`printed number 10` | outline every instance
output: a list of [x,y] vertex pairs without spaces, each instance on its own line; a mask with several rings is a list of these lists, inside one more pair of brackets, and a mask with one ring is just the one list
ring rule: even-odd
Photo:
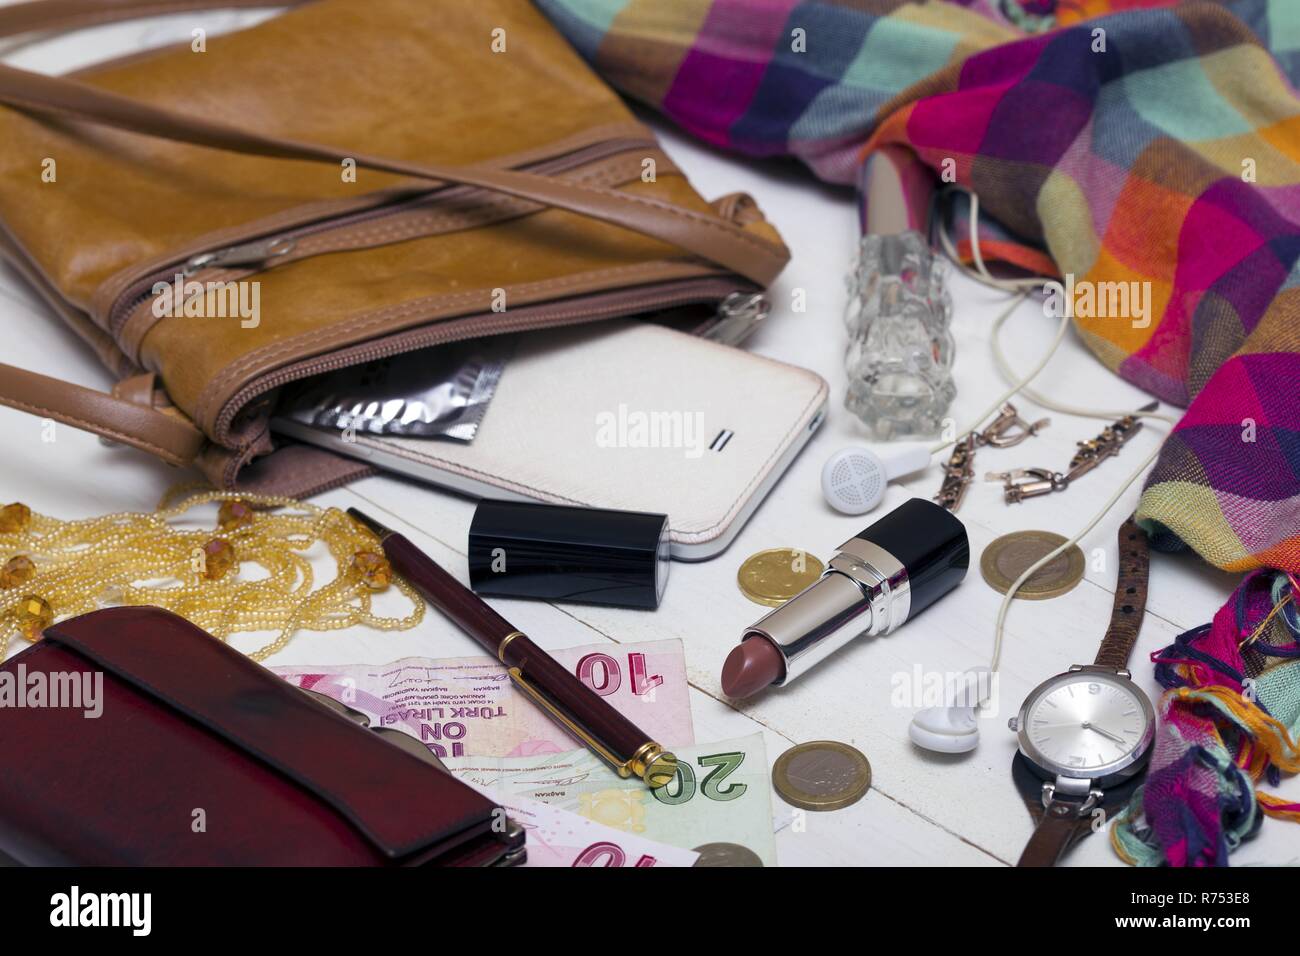
[[[612,656],[597,652],[585,656],[577,663],[576,676],[587,686],[601,696],[613,695],[620,687],[623,679],[619,662]],[[647,675],[646,656],[638,651],[627,654],[631,690],[634,695],[641,696],[663,683],[661,675]]]
[[[605,842],[600,842],[587,847],[575,860],[570,866],[575,867],[622,867],[626,865],[627,857],[625,851],[619,846],[613,843]],[[655,857],[643,854],[632,866],[639,868],[654,867],[657,862]]]

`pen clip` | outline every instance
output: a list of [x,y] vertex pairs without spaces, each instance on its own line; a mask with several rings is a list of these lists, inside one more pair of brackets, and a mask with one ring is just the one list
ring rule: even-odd
[[526,680],[518,666],[511,666],[506,669],[510,677],[531,700],[546,711],[572,734],[594,751],[612,767],[622,779],[632,776],[632,771],[627,762],[620,760],[599,742],[586,730],[580,726]]

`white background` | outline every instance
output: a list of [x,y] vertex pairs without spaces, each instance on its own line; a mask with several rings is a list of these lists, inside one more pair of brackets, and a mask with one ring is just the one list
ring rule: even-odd
[[[890,706],[891,678],[915,667],[946,673],[988,663],[999,596],[978,575],[978,556],[990,540],[1009,531],[1037,528],[1072,535],[1162,437],[1164,425],[1150,425],[1122,453],[1064,493],[1007,507],[996,484],[976,483],[959,513],[972,539],[972,572],[957,591],[886,639],[863,639],[787,688],[770,690],[737,707],[722,700],[718,680],[722,661],[745,627],[764,612],[738,593],[734,575],[743,558],[760,549],[789,545],[823,556],[870,521],[835,514],[820,498],[819,471],[828,454],[863,437],[843,406],[844,278],[858,231],[851,193],[826,187],[792,164],[757,164],[711,151],[654,120],[668,151],[707,198],[742,189],[753,194],[793,251],[793,260],[772,291],[775,313],[747,344],[756,352],[813,369],[832,383],[831,418],[727,552],[703,565],[674,565],[662,608],[651,613],[495,600],[494,606],[545,647],[681,638],[686,651],[696,738],[702,742],[764,732],[770,761],[795,743],[828,738],[858,746],[873,764],[873,789],[859,804],[839,812],[807,815],[804,828],[792,827],[790,810],[773,798],[779,857],[784,865],[892,864],[999,865],[1014,863],[1032,827],[1009,776],[1016,741],[1005,724],[1032,686],[1075,663],[1091,661],[1111,612],[1116,529],[1137,502],[1137,484],[1081,546],[1090,560],[1086,580],[1068,595],[1046,602],[1016,602],[1009,617],[997,716],[982,721],[982,745],[968,756],[942,757],[919,752],[906,738],[911,709]],[[40,512],[68,519],[121,510],[151,510],[167,487],[187,476],[128,449],[106,448],[89,435],[60,426],[52,443],[42,441],[40,420],[0,407],[0,501],[20,500]],[[465,543],[473,502],[381,476],[317,498],[317,504],[361,507],[399,529],[465,581]],[[1209,620],[1237,582],[1191,555],[1154,554],[1147,618],[1131,665],[1137,682],[1155,696],[1149,655],[1182,631]],[[6,268],[0,269],[0,340],[4,361],[104,389],[113,383],[93,357]],[[258,18],[254,14],[221,14],[167,18],[101,28],[11,49],[7,62],[52,73],[162,42],[186,40],[196,24],[214,32]],[[380,662],[410,655],[462,657],[477,647],[431,610],[421,627],[405,633],[349,632],[298,635],[270,664]],[[1003,385],[990,359],[987,332],[1006,299],[959,276],[954,280],[957,398],[952,414],[963,424],[993,401]],[[1105,369],[1071,334],[1038,384],[1062,402],[1134,408],[1150,399]],[[1095,436],[1104,422],[1056,415],[1044,434],[1013,449],[980,451],[975,471],[1037,465],[1063,468],[1078,441]],[[1049,345],[1054,323],[1030,302],[1011,321],[1006,338],[1014,366],[1027,370]],[[1300,856],[1300,827],[1267,819],[1259,836],[1233,856],[1233,863],[1292,863]],[[876,517],[912,495],[931,497],[940,483],[934,468],[890,490]],[[1068,859],[1070,864],[1120,865],[1103,836],[1091,836]],[[807,312],[790,312],[794,290],[806,290]],[[1296,799],[1300,789],[1288,781],[1281,790]],[[1022,399],[1026,418],[1042,412]]]

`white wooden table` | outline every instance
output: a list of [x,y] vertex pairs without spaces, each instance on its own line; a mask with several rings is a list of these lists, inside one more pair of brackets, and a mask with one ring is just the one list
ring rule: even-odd
[[[821,499],[818,473],[829,453],[863,439],[843,406],[844,276],[858,230],[851,194],[820,185],[794,165],[749,163],[711,151],[655,120],[667,149],[706,197],[741,189],[752,193],[789,243],[794,259],[773,290],[775,313],[747,345],[755,351],[819,371],[832,385],[831,418],[726,553],[704,564],[674,564],[663,605],[656,613],[513,601],[494,602],[504,614],[546,647],[680,638],[685,645],[697,741],[718,740],[762,731],[771,761],[796,742],[827,738],[848,742],[866,753],[873,767],[872,792],[851,809],[809,816],[797,833],[780,798],[773,799],[779,858],[782,865],[1003,865],[1014,862],[1032,827],[1008,772],[1016,743],[1005,722],[1037,682],[1093,655],[1111,612],[1116,528],[1137,502],[1137,485],[1081,545],[1090,562],[1085,580],[1068,595],[1046,602],[1016,602],[1009,616],[997,714],[982,722],[982,743],[972,754],[944,758],[917,750],[906,738],[911,709],[891,706],[891,679],[914,668],[947,673],[987,663],[1000,596],[982,581],[976,563],[986,543],[1009,531],[1036,528],[1072,535],[1160,439],[1165,426],[1150,426],[1122,453],[1065,493],[1007,507],[996,484],[976,484],[959,513],[972,540],[973,568],[960,589],[888,638],[863,639],[788,688],[769,691],[738,707],[725,701],[718,686],[721,663],[744,629],[764,611],[741,596],[734,581],[739,562],[760,549],[787,545],[822,555],[871,521],[837,515]],[[127,509],[150,510],[181,474],[128,449],[103,447],[94,437],[60,426],[47,443],[38,419],[0,408],[0,502],[20,500],[41,512],[69,519]],[[317,498],[319,504],[362,507],[401,530],[463,580],[471,500],[378,476]],[[1236,582],[1193,556],[1155,554],[1146,621],[1132,662],[1135,679],[1152,695],[1157,689],[1147,656],[1186,629],[1209,620]],[[0,270],[0,338],[5,361],[98,387],[113,383],[89,353],[6,268]],[[217,32],[260,16],[227,12],[106,27],[12,49],[7,62],[56,73],[143,46],[187,40],[194,25]],[[382,662],[405,656],[461,656],[475,651],[469,640],[433,612],[412,632],[301,633],[270,664]],[[988,405],[1004,386],[990,360],[987,333],[1006,298],[960,277],[954,280],[958,395],[953,414],[962,423]],[[1110,373],[1071,335],[1038,383],[1061,401],[1135,408],[1149,398]],[[976,470],[1068,462],[1076,441],[1094,436],[1102,422],[1056,415],[1044,435],[1011,450],[981,452]],[[1006,338],[1015,367],[1028,369],[1050,342],[1053,324],[1030,302],[1011,321]],[[1233,863],[1293,863],[1300,857],[1300,827],[1266,819],[1261,835],[1234,855]],[[931,497],[939,483],[937,467],[890,490],[876,517],[913,495]],[[1070,864],[1120,865],[1105,839],[1093,836],[1072,853]],[[807,313],[790,312],[794,290],[806,290]],[[1289,780],[1280,792],[1300,799],[1300,786]],[[1041,411],[1022,399],[1026,418]]]

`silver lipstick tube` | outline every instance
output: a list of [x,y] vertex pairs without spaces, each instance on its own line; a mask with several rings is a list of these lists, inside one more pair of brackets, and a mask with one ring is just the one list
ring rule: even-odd
[[756,636],[767,638],[781,652],[786,667],[777,685],[796,677],[858,636],[888,634],[907,619],[910,608],[910,584],[907,570],[898,559],[873,542],[857,536],[842,544],[820,579],[748,628],[744,640]]
[[766,638],[784,658],[784,672],[774,683],[780,685],[800,675],[858,636],[888,634],[958,585],[964,577],[969,563],[969,545],[964,525],[949,512],[930,501],[915,497],[841,545],[820,579],[746,629],[743,640]]

